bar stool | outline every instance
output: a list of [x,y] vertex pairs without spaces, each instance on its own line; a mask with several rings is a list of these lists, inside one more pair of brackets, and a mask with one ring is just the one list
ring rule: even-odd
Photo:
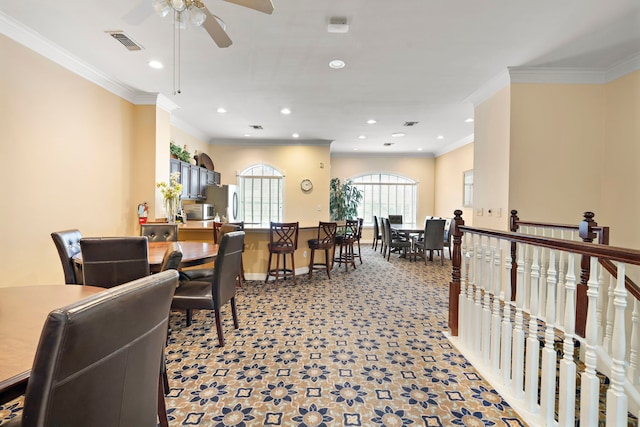
[[[361,252],[360,241],[362,237],[363,222],[363,218],[358,218],[357,221],[358,221],[358,225],[356,235],[355,237],[353,247],[354,245],[354,254],[353,252],[354,261],[357,257],[359,259],[361,264],[362,264]],[[357,251],[355,250],[357,245]]]
[[[298,234],[298,222],[290,223],[281,223],[271,222],[269,235],[270,243],[268,244],[269,256],[267,267],[267,274],[265,280],[265,284],[271,276],[275,277],[275,284],[277,284],[281,273],[285,281],[288,273],[292,276],[295,285],[297,283],[295,273],[294,253],[297,248]],[[288,269],[286,263],[286,257],[288,254],[291,258],[291,268]],[[275,253],[276,257],[276,266],[272,269],[272,258]],[[280,259],[281,255],[283,260],[283,267],[280,269]]]
[[[325,270],[330,280],[330,273],[333,255],[329,252],[335,247],[335,240],[337,229],[337,222],[325,222],[319,221],[318,232],[317,238],[308,240],[308,246],[310,250],[310,258],[308,275],[310,279],[314,270]],[[318,263],[314,262],[315,254],[315,250],[324,250],[325,254],[325,258],[324,263]]]
[[356,266],[354,260],[354,243],[357,236],[358,220],[351,220],[347,219],[343,228],[343,232],[336,234],[335,245],[339,247],[338,256],[335,257],[334,262],[337,262],[338,268],[343,262],[345,265],[345,270],[348,271],[348,266],[350,263],[355,270]]

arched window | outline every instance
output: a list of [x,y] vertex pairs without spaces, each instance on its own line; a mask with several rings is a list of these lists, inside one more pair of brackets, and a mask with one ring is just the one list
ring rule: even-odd
[[355,187],[361,191],[363,196],[358,209],[358,216],[364,219],[364,224],[372,224],[374,215],[378,217],[386,217],[389,215],[402,215],[405,223],[416,223],[416,205],[417,183],[416,181],[397,175],[382,173],[362,175],[351,179]]
[[242,212],[244,221],[250,223],[268,224],[272,221],[277,222],[282,222],[283,179],[283,175],[275,169],[266,165],[254,165],[241,172],[239,179],[240,195],[240,208]]

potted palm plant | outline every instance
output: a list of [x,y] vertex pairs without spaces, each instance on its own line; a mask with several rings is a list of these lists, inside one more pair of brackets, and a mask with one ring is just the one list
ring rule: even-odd
[[357,219],[359,203],[363,197],[361,192],[353,184],[351,180],[347,180],[343,182],[338,178],[333,178],[330,182],[330,215],[332,220],[337,221],[342,221],[348,219]]

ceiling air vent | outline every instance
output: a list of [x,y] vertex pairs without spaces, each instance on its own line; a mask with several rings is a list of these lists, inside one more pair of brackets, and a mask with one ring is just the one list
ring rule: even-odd
[[386,146],[390,146],[394,144],[394,143],[391,142],[387,142],[382,145]]
[[248,126],[255,130],[261,130],[264,128],[260,125],[250,125]]
[[403,126],[405,126],[409,127],[417,125],[419,123],[416,121],[408,121],[404,123]]
[[127,35],[121,31],[106,31],[109,35],[119,42],[129,50],[132,51],[137,51],[142,50],[142,46],[141,46],[134,41]]

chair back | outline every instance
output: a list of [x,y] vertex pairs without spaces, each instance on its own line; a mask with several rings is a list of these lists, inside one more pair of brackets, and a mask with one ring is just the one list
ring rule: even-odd
[[403,222],[403,215],[390,215],[389,214],[388,219],[391,224],[402,224]]
[[213,290],[214,308],[218,310],[235,296],[236,286],[236,279],[239,274],[245,235],[245,231],[236,231],[227,233],[222,236],[213,271]]
[[387,245],[390,243],[391,239],[391,233],[390,222],[389,218],[382,218],[383,226],[382,234],[383,238],[383,240]]
[[230,232],[238,231],[242,231],[241,227],[242,226],[229,223],[223,223],[219,228],[218,232],[217,243],[220,243],[224,235]]
[[425,221],[424,242],[424,250],[442,250],[444,245],[444,237],[445,219],[431,219]]
[[449,244],[451,236],[452,228],[453,223],[452,218],[447,218],[445,219],[444,232],[443,241],[445,245]]
[[363,222],[364,222],[363,218],[359,218],[357,219],[358,223],[358,226],[356,234],[356,240],[360,240],[362,236]]
[[270,234],[269,236],[270,240],[269,247],[272,248],[276,247],[281,248],[285,248],[295,250],[297,249],[298,239],[298,222],[284,223],[270,222]]
[[167,271],[143,278],[93,295],[83,300],[52,311],[46,319],[36,353],[26,392],[22,417],[22,427],[53,426],[156,426],[160,366],[166,338],[170,304],[178,279],[177,271]]
[[76,229],[72,229],[50,233],[53,240],[60,258],[64,274],[66,284],[81,284],[83,283],[81,271],[76,266],[72,259],[73,256],[80,252],[80,240],[82,236],[80,231]]
[[373,238],[376,239],[380,236],[380,230],[377,216],[374,216],[373,219]]
[[324,222],[320,221],[319,224],[318,229],[317,244],[326,247],[333,245],[335,241],[337,229],[337,222]]
[[160,271],[172,270],[176,270],[179,268],[183,255],[181,247],[178,242],[171,242],[167,248],[165,252],[161,266]]
[[141,224],[140,236],[147,236],[149,242],[155,242],[178,241],[178,224]]
[[82,250],[84,284],[108,288],[128,282],[149,275],[150,271],[148,256],[148,242],[146,236],[138,237],[116,237],[94,238],[84,238],[80,240],[81,252]]

